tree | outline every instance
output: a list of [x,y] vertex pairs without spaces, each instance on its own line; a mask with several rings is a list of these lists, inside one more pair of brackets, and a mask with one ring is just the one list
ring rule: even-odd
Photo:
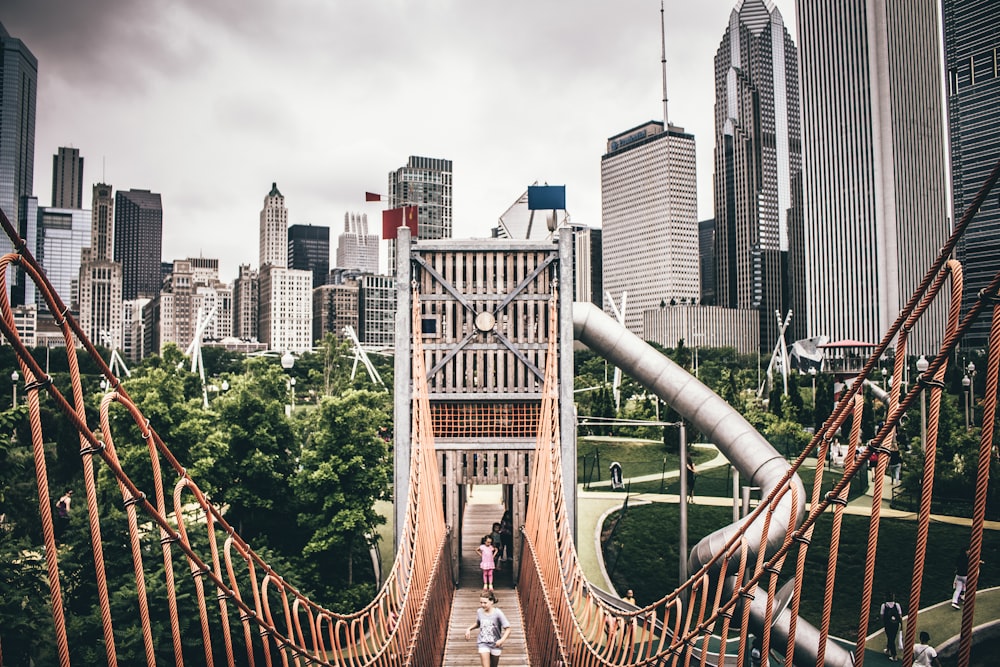
[[259,540],[284,553],[296,553],[301,546],[294,532],[296,509],[288,491],[300,454],[300,448],[291,424],[283,413],[287,388],[285,375],[272,361],[265,358],[249,359],[247,375],[235,377],[227,394],[215,398],[213,405],[225,430],[215,435],[219,444],[206,452],[203,474],[215,490],[213,501],[220,505],[229,505],[227,519],[248,542]]
[[328,599],[338,597],[343,587],[351,588],[356,584],[353,567],[356,558],[367,556],[368,538],[385,519],[373,509],[374,501],[387,497],[392,467],[387,443],[379,436],[380,428],[390,425],[388,397],[385,393],[347,389],[341,396],[324,397],[316,410],[305,416],[300,425],[304,435],[299,469],[293,478],[292,489],[302,506],[297,521],[304,534],[303,565]]

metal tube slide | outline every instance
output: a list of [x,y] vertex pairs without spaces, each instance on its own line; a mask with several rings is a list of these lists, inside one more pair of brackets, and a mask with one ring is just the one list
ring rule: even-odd
[[[575,302],[574,307],[574,332],[576,339],[620,368],[671,406],[697,429],[708,437],[739,471],[746,484],[761,488],[761,497],[766,497],[788,471],[790,464],[735,409],[692,375],[633,334],[591,303]],[[795,474],[789,482],[797,487],[798,506],[792,508],[791,492],[784,494],[771,518],[764,557],[771,555],[782,545],[791,515],[797,526],[803,520],[805,493],[801,480]],[[722,550],[746,520],[742,520],[718,530],[702,539],[691,551],[688,571],[695,572]],[[825,664],[839,667],[853,664],[853,655],[828,640]],[[765,522],[762,515],[748,526],[745,535],[751,550],[757,550]],[[796,647],[796,663],[799,664],[800,649],[806,655],[816,656],[815,635],[804,630],[807,621],[799,619],[796,635],[813,637],[813,646]],[[751,607],[757,629],[763,625],[763,615]],[[788,613],[783,623],[787,634]]]

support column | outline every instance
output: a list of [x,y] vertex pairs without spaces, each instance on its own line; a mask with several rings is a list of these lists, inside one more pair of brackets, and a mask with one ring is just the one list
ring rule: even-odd
[[571,228],[564,226],[559,231],[558,315],[559,385],[559,404],[562,477],[567,516],[574,544],[577,544],[577,496],[576,492],[577,480],[576,416],[573,395],[574,361],[573,352],[574,335],[573,320],[573,303],[575,294],[573,272],[573,233]]
[[396,289],[397,305],[395,324],[394,389],[394,553],[398,553],[401,533],[406,515],[409,486],[411,448],[411,422],[412,396],[411,363],[412,346],[411,335],[412,324],[411,303],[410,230],[404,226],[398,229],[397,249]]

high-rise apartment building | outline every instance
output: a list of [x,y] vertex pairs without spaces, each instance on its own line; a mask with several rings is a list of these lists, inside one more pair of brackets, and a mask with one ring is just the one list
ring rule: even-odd
[[81,250],[81,262],[79,276],[79,321],[85,335],[92,341],[99,343],[109,336],[120,343],[122,332],[122,266],[113,260],[114,254],[115,220],[114,209],[115,203],[112,186],[100,183],[93,186],[90,246]]
[[288,211],[285,206],[283,194],[277,189],[276,183],[272,183],[272,188],[265,198],[264,205],[260,214],[259,237],[259,265],[262,269],[267,264],[285,267],[288,257]]
[[218,279],[218,259],[189,258],[174,261],[172,272],[164,282],[163,289],[152,301],[153,318],[145,318],[150,329],[145,335],[151,342],[153,352],[162,352],[163,345],[172,342],[185,351],[196,335],[199,321],[211,316],[202,333],[202,340],[227,338],[232,335],[233,311],[232,288]]
[[[75,312],[79,312],[79,279],[82,250],[90,244],[92,210],[39,207],[38,212],[38,260],[60,298]],[[41,298],[37,298],[37,304],[40,312],[48,313],[48,304]]]
[[257,340],[259,313],[259,275],[257,270],[251,268],[249,264],[240,264],[239,273],[233,284],[233,314],[232,335],[242,340]]
[[[34,219],[22,210],[22,199],[33,195],[33,187],[36,97],[37,93],[37,59],[20,39],[11,36],[0,22],[0,207],[12,225],[18,228],[30,251],[35,252],[35,237],[28,232],[27,224],[34,225]],[[11,290],[11,301],[14,306],[33,302],[33,293],[30,301],[26,301],[24,272],[11,265],[8,269],[8,285]],[[14,249],[6,234],[0,234],[0,256]]]
[[333,333],[340,341],[345,338],[343,331],[345,327],[351,325],[357,334],[359,313],[359,288],[357,279],[349,278],[338,284],[325,284],[313,289],[313,339],[319,341],[328,333]]
[[695,138],[680,127],[653,120],[609,138],[601,163],[602,195],[602,231],[604,288],[618,304],[627,291],[625,326],[635,334],[642,336],[643,312],[671,302],[696,302],[700,296],[695,153]]
[[801,205],[801,196],[793,190],[801,185],[801,150],[797,50],[778,10],[767,0],[742,0],[733,11],[715,57],[715,152],[714,205],[715,267],[714,304],[728,308],[759,310],[760,318],[760,344],[767,352],[772,349],[780,331],[775,312],[783,319],[788,311],[793,311],[791,340],[805,337],[805,275],[792,275],[791,267],[802,267],[802,232],[792,226],[801,222],[801,216],[793,213],[793,206]]
[[[944,35],[954,206],[956,219],[962,215],[982,186],[1000,157],[1000,144],[996,141],[1000,131],[1000,114],[997,103],[1000,97],[1000,4],[994,0],[943,0]],[[990,197],[968,227],[957,248],[957,258],[962,262],[964,270],[963,313],[973,305],[979,293],[994,277],[998,268],[996,253],[1000,245],[1000,208],[995,197]],[[990,326],[988,317],[981,317],[963,340],[963,347],[986,348]]]
[[364,273],[378,273],[379,265],[379,234],[369,233],[367,215],[362,213],[353,213],[347,212],[344,217],[344,232],[338,236],[338,244],[336,254],[336,268],[354,270]]
[[73,209],[82,209],[83,175],[84,160],[77,148],[59,147],[57,154],[53,156],[52,195],[51,202],[52,208]]
[[[406,165],[388,174],[388,200],[390,209],[415,204],[418,208],[418,228],[417,239],[440,239],[452,237],[452,160],[415,156],[410,156]],[[389,272],[395,274],[395,240],[389,240]]]
[[325,226],[306,225],[292,225],[288,226],[287,247],[287,268],[312,271],[313,275],[313,288],[324,284],[330,267],[330,228]]
[[122,266],[123,286],[123,298],[129,301],[138,297],[155,298],[159,292],[162,284],[161,260],[162,254],[163,214],[160,194],[140,189],[116,192],[115,212],[114,257]]
[[273,182],[272,187],[265,199],[260,216],[260,254],[261,264],[258,281],[258,306],[257,339],[274,350],[298,352],[309,350],[312,346],[312,297],[313,271],[287,268],[288,252],[288,215],[283,196]]
[[395,277],[366,274],[358,277],[359,292],[358,299],[359,303],[358,332],[359,341],[367,350],[385,350],[394,348],[395,340],[395,315],[397,303]]
[[[871,343],[879,341],[919,283],[949,233],[938,3],[933,0],[844,0],[832,4],[797,0],[801,73],[805,246],[809,336],[827,335],[831,340],[851,339]],[[928,321],[912,334],[910,352],[928,352],[943,337],[943,310],[933,310]]]
[[269,349],[280,351],[303,352],[312,349],[312,272],[292,269],[268,264],[261,269],[259,281],[260,301],[258,339],[268,345]]

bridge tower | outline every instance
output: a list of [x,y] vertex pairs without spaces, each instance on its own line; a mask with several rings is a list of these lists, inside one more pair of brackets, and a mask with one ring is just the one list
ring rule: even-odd
[[[394,451],[395,537],[398,546],[409,477],[411,424],[411,336],[422,336],[428,387],[446,523],[453,529],[453,545],[461,544],[461,523],[470,484],[501,484],[514,529],[514,554],[520,554],[520,526],[524,523],[527,491],[540,414],[544,372],[549,336],[559,336],[562,478],[572,526],[576,525],[576,434],[573,402],[572,231],[560,228],[553,240],[540,241],[497,239],[427,240],[411,243],[409,231],[401,226],[398,236]],[[559,299],[559,331],[549,331],[548,308],[552,297]],[[419,294],[421,331],[414,332],[410,314],[414,293]],[[452,559],[453,576],[458,580],[461,550],[454,548]],[[512,567],[516,581],[519,563],[515,560]]]

